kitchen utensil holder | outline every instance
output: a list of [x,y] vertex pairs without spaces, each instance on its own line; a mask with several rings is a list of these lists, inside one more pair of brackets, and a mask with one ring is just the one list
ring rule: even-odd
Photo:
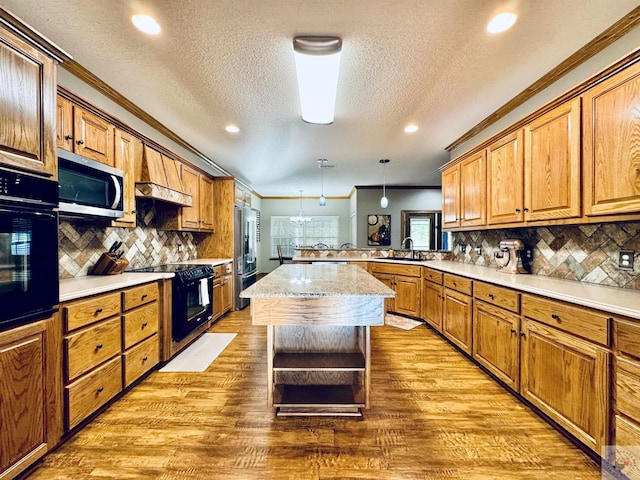
[[117,258],[115,253],[103,253],[93,267],[90,273],[92,275],[108,275],[121,274],[125,270],[129,263],[125,258]]

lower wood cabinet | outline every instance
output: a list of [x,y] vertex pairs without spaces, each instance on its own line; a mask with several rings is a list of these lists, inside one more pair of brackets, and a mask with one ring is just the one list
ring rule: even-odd
[[67,302],[61,305],[64,322],[64,364],[65,430],[71,431],[145,373],[158,364],[160,347],[159,340],[159,289],[157,281],[137,286]]
[[480,301],[474,301],[473,332],[473,358],[513,390],[518,391],[520,374],[519,343],[520,319],[519,315]]
[[426,280],[423,281],[422,296],[422,318],[437,331],[442,331],[443,292],[443,288],[442,285]]
[[214,269],[213,298],[213,306],[212,319],[215,320],[220,317],[225,313],[231,310],[233,306],[233,264],[231,262],[221,265],[217,265]]
[[386,310],[417,318],[421,316],[421,302],[422,278],[421,267],[416,265],[407,265],[387,263],[371,263],[370,270],[371,274],[383,283],[396,292],[396,298],[385,298],[385,304]]
[[521,356],[521,395],[582,442],[598,454],[602,454],[602,447],[607,444],[610,412],[609,385],[610,354],[609,350],[538,322],[524,318],[522,327]]
[[472,308],[473,302],[471,297],[455,291],[445,288],[444,294],[443,311],[443,320],[442,333],[457,346],[467,353],[471,354],[472,338]]
[[59,343],[59,317],[55,315],[49,318],[22,326],[0,333],[0,479],[12,479],[31,465],[57,444],[62,433],[56,408],[59,403],[60,354]]

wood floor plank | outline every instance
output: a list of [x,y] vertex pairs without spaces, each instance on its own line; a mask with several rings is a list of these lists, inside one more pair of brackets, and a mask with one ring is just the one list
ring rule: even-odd
[[82,479],[263,479],[438,479],[601,479],[599,465],[496,383],[432,331],[423,326],[406,331],[388,326],[372,328],[372,367],[371,404],[363,419],[320,417],[276,417],[266,401],[266,327],[252,326],[248,309],[231,313],[212,326],[211,332],[234,332],[239,334],[204,373],[153,373],[63,446],[44,458],[28,479]]

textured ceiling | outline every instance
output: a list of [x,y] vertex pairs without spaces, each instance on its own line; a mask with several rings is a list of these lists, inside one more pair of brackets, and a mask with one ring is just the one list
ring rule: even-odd
[[[266,0],[185,0],[181,1],[113,0],[3,0],[2,5],[68,52],[79,63],[263,196],[296,196],[301,188],[306,195],[320,195],[320,174],[315,160],[325,158],[337,167],[324,172],[325,195],[348,195],[353,185],[378,185],[383,182],[379,158],[392,159],[386,170],[387,185],[440,185],[439,167],[449,159],[444,148],[637,6],[637,0]],[[344,43],[334,125],[311,126],[300,119],[292,40],[298,34],[338,35]],[[505,6],[520,14],[514,29],[493,37],[483,30],[490,17]],[[146,36],[131,26],[130,15],[143,12],[155,16],[163,30],[157,37]],[[402,127],[411,122],[421,126],[417,133],[406,135]],[[223,130],[229,122],[241,126],[240,134],[229,134]]]

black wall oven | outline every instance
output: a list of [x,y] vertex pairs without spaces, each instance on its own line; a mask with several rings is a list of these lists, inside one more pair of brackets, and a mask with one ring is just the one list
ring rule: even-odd
[[57,182],[44,178],[11,170],[0,168],[0,330],[44,317],[56,311],[59,301],[58,258],[58,216],[54,209],[57,205],[58,191]]

